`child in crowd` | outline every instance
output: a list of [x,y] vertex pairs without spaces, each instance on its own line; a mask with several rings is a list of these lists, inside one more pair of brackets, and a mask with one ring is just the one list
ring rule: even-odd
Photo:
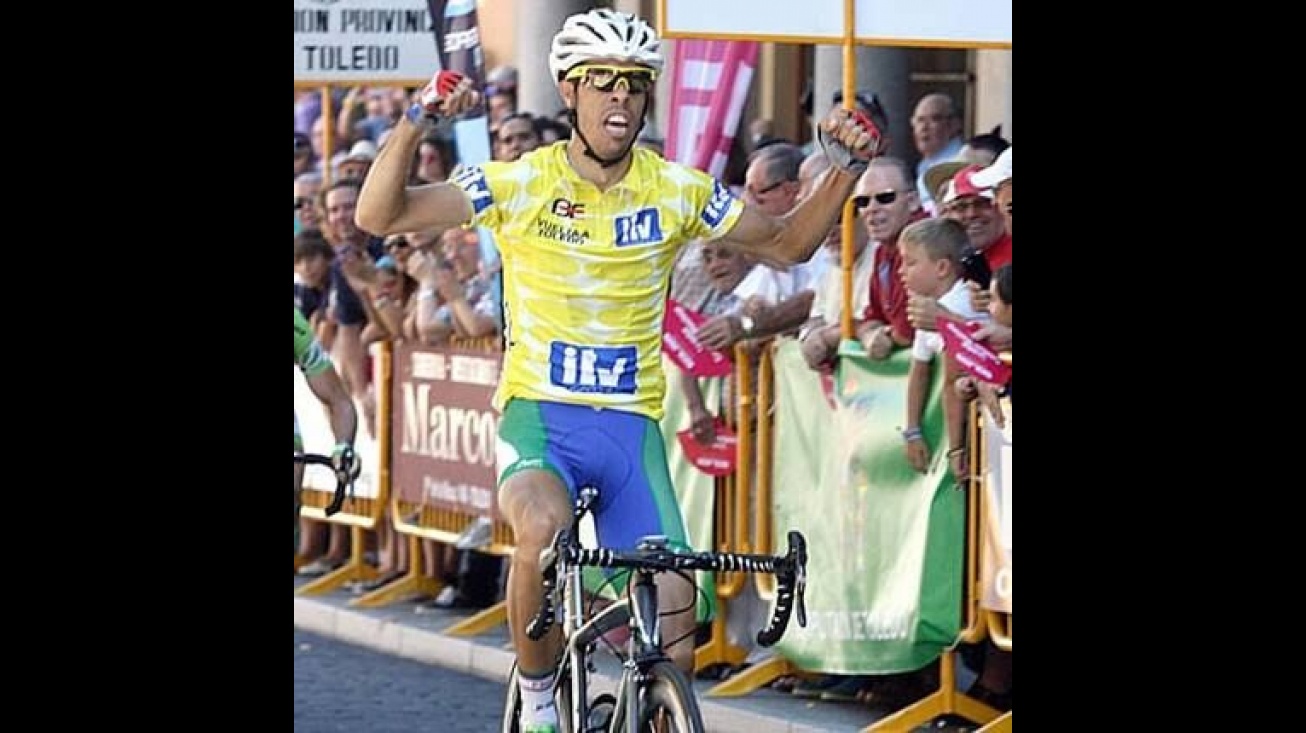
[[[951,219],[931,218],[918,221],[905,228],[899,238],[902,258],[899,273],[907,290],[912,293],[937,299],[941,306],[967,320],[987,320],[989,315],[972,310],[968,290],[962,276],[962,259],[970,244],[964,227]],[[937,332],[917,328],[912,347],[912,361],[909,372],[906,403],[906,426],[903,432],[907,459],[916,471],[925,472],[929,466],[930,449],[920,428],[920,424],[929,390],[932,362],[943,350],[943,337]],[[947,434],[954,437],[961,436],[964,428],[964,415],[959,411],[948,416]],[[960,457],[964,448],[959,440],[953,440],[949,458]]]

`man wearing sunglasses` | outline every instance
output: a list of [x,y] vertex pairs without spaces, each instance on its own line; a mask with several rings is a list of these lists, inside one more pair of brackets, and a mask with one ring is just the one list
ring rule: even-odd
[[853,202],[875,246],[869,283],[857,282],[858,287],[869,288],[868,306],[861,313],[862,321],[857,334],[870,358],[876,360],[886,359],[895,349],[910,345],[914,337],[914,331],[907,314],[908,297],[898,272],[901,262],[898,239],[903,229],[912,222],[926,217],[909,167],[902,160],[885,156],[876,159],[859,182]]
[[[664,60],[657,35],[645,21],[629,14],[600,8],[569,17],[552,41],[549,64],[573,129],[570,139],[536,149],[515,161],[466,166],[445,183],[407,188],[407,167],[429,117],[459,115],[479,101],[468,80],[438,74],[393,133],[369,172],[357,210],[358,226],[377,235],[454,225],[491,228],[501,251],[507,346],[494,404],[499,411],[498,505],[514,531],[516,546],[507,591],[510,629],[521,673],[523,731],[556,731],[557,717],[550,692],[560,639],[556,633],[536,643],[524,631],[541,598],[540,552],[571,520],[571,496],[586,483],[600,490],[595,519],[598,539],[605,547],[630,548],[644,535],[661,534],[683,547],[687,536],[668,472],[660,428],[665,390],[661,345],[668,281],[679,249],[690,240],[716,241],[756,260],[783,267],[808,260],[833,224],[858,175],[883,146],[878,130],[841,109],[832,110],[818,130],[833,171],[817,184],[811,197],[783,216],[772,216],[746,205],[710,176],[636,146]],[[681,610],[663,619],[669,654],[686,671],[693,667],[694,595],[687,581],[667,573],[659,595],[665,608]]]

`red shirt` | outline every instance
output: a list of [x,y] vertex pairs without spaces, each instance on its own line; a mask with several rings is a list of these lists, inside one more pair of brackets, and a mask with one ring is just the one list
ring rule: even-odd
[[1001,266],[1012,263],[1012,237],[1009,233],[1005,233],[984,251],[984,255],[991,271],[996,272]]
[[[915,329],[909,321],[907,311],[908,293],[898,271],[902,259],[896,237],[891,241],[881,242],[875,251],[871,278],[869,303],[863,314],[863,320],[874,320],[889,324],[898,343],[913,341]],[[908,224],[928,217],[923,212],[919,212],[906,223]]]

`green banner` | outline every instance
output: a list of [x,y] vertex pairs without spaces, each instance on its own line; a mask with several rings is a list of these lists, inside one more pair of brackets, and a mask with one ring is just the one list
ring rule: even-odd
[[[715,479],[692,465],[681,449],[677,433],[690,427],[688,403],[679,385],[681,370],[664,355],[663,367],[667,376],[666,397],[664,401],[665,415],[661,423],[670,473],[684,518],[690,543],[697,550],[714,550],[714,519]],[[697,572],[699,591],[697,617],[700,622],[710,620],[715,604],[715,587],[713,573]],[[723,378],[705,378],[698,381],[708,409],[719,404]]]
[[804,670],[846,674],[883,674],[915,670],[937,658],[961,630],[965,494],[956,490],[942,445],[941,364],[937,361],[921,427],[933,453],[927,474],[916,473],[907,462],[900,432],[904,423],[910,349],[900,350],[884,362],[870,362],[855,341],[843,344],[836,378],[823,378],[805,364],[796,341],[785,340],[775,348],[775,402],[774,533],[780,539],[791,529],[799,529],[807,537],[809,557],[806,603],[809,622],[805,630],[792,621],[777,650]]

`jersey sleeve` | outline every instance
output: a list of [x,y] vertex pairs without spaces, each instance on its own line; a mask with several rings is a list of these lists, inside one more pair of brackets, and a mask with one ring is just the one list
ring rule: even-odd
[[314,336],[310,326],[297,308],[294,312],[294,356],[295,364],[303,371],[305,375],[310,377],[322,372],[331,367],[332,363]]
[[686,197],[692,208],[687,234],[690,238],[709,241],[725,236],[736,224],[743,212],[743,203],[726,186],[709,175],[695,169],[687,168],[690,182],[685,186]]
[[487,162],[479,165],[460,166],[449,179],[450,183],[462,189],[467,196],[473,208],[473,217],[468,226],[482,226],[492,229],[498,227],[504,219],[504,204],[514,199],[519,185],[508,174],[511,165],[499,162]]
[[911,350],[912,359],[916,361],[927,362],[933,361],[940,349],[942,338],[938,334],[921,330],[917,330],[914,335]]

